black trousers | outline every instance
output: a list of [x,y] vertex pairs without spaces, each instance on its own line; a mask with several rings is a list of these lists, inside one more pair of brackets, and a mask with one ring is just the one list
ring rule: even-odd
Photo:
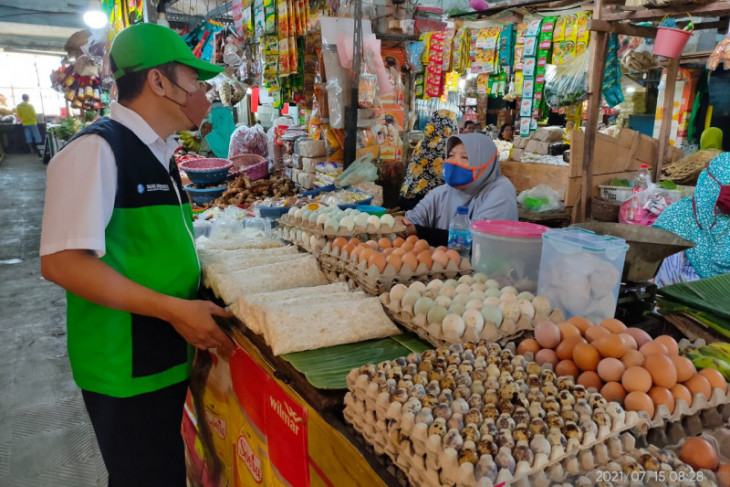
[[184,381],[160,390],[128,398],[118,398],[87,391],[81,391],[93,426],[105,465],[109,474],[109,487],[186,487],[186,474],[184,444],[181,433],[181,423],[188,382]]

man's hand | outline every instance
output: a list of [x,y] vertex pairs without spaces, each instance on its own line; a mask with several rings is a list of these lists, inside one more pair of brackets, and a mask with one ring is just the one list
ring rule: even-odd
[[233,315],[224,309],[209,301],[199,300],[185,300],[177,299],[171,302],[170,315],[167,319],[181,336],[189,343],[199,349],[206,350],[214,347],[225,356],[230,355],[235,349],[235,345],[220,328],[212,317],[212,315],[229,318]]
[[397,235],[402,238],[406,238],[412,235],[417,235],[417,230],[413,223],[409,221],[405,216],[399,216],[395,218],[395,224],[403,224],[406,229]]

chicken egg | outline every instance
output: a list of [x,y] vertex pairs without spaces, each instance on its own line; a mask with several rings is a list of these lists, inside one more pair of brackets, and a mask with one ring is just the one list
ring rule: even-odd
[[633,391],[628,393],[624,400],[624,407],[629,411],[645,411],[649,413],[649,417],[653,419],[655,408],[652,400],[645,392]]
[[387,238],[383,237],[378,240],[378,246],[383,249],[392,248],[392,246],[391,241]]
[[458,263],[461,261],[461,257],[457,251],[452,249],[446,250],[446,254],[450,261],[454,261],[454,262]]
[[391,253],[386,259],[386,263],[392,265],[395,270],[396,273],[400,272],[403,264],[401,257],[397,255],[394,254],[396,253]]
[[649,391],[653,385],[651,375],[647,370],[642,367],[634,366],[625,370],[621,381],[623,386],[627,392],[640,392],[645,393]]
[[689,391],[694,399],[695,394],[703,394],[705,398],[709,400],[712,391],[712,387],[709,380],[704,376],[698,373],[691,378],[683,384]]
[[380,218],[375,215],[371,215],[367,217],[367,224],[370,225],[374,225],[379,228],[380,224]]
[[408,265],[410,268],[413,273],[417,268],[418,266],[418,261],[416,255],[411,252],[407,252],[406,254],[401,257],[403,264],[403,266]]
[[372,267],[373,265],[377,267],[380,273],[382,273],[387,265],[386,258],[382,253],[376,252],[368,259],[368,268]]
[[430,247],[427,241],[425,240],[418,240],[414,245],[413,250],[417,253],[421,252],[422,251],[430,249]]
[[316,223],[318,226],[320,225],[324,226],[328,219],[329,219],[329,215],[325,213],[324,213],[317,216]]
[[347,244],[347,240],[343,237],[338,237],[333,240],[332,244],[332,248],[340,248],[340,249]]
[[417,254],[417,259],[419,263],[423,263],[429,270],[432,268],[433,263],[432,252],[429,250],[424,250]]
[[681,399],[685,401],[688,406],[692,406],[693,398],[688,388],[681,384],[676,384],[670,391],[674,397],[676,401]]
[[654,341],[663,345],[667,350],[669,355],[679,355],[679,348],[677,342],[671,337],[667,335],[662,335],[657,337]]
[[671,356],[669,357],[672,361],[675,367],[677,374],[677,382],[684,382],[688,380],[697,373],[696,369],[692,362],[688,358],[677,355],[678,356]]
[[651,354],[646,356],[643,366],[650,374],[655,385],[671,389],[677,382],[677,374],[675,366],[669,356],[661,354]]
[[444,267],[448,266],[449,258],[445,252],[437,250],[433,252],[432,257],[433,262],[435,263],[437,262]]
[[659,386],[655,386],[650,390],[648,394],[656,408],[661,404],[666,405],[671,415],[674,411],[675,404],[675,400],[670,390],[664,387]]
[[350,216],[349,216],[342,218],[340,221],[340,227],[343,228],[349,232],[353,232],[355,225],[355,220]]
[[608,401],[612,401],[616,400],[622,403],[626,396],[626,392],[622,385],[618,382],[606,382],[600,392],[603,397]]
[[380,225],[384,225],[388,228],[393,228],[395,221],[393,216],[389,214],[385,214],[380,217]]
[[326,221],[324,225],[325,229],[331,229],[335,232],[339,231],[340,225],[340,221],[333,217],[329,217]]
[[405,241],[404,239],[400,237],[397,237],[393,240],[392,245],[394,248],[398,248],[402,246]]
[[365,242],[365,245],[375,250],[378,250],[379,246],[378,247],[378,242],[374,240],[369,240]]

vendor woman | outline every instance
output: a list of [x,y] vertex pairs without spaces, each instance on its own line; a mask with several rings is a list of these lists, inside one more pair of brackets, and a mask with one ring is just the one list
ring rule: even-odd
[[406,225],[405,235],[416,235],[427,240],[433,245],[446,245],[449,225],[456,214],[457,207],[464,206],[469,208],[469,216],[472,221],[491,219],[498,220],[517,220],[518,214],[515,188],[507,178],[501,175],[498,159],[498,151],[493,141],[486,134],[474,133],[449,137],[446,146],[447,159],[443,163],[443,172],[445,184],[434,189],[400,220]]
[[673,255],[665,260],[656,277],[656,285],[661,286],[707,278],[730,272],[730,153],[722,153],[711,161],[707,169],[703,170],[699,176],[694,196],[682,199],[665,210],[656,221],[655,226],[672,232],[681,237],[694,242],[697,246]]

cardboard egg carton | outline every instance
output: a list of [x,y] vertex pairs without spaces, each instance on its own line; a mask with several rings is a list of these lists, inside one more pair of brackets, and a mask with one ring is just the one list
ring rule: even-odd
[[333,272],[345,274],[357,283],[358,287],[373,295],[379,295],[390,290],[394,285],[400,283],[406,285],[415,281],[427,282],[434,279],[451,279],[460,275],[471,274],[473,270],[468,259],[464,259],[458,264],[454,261],[450,261],[446,267],[435,261],[430,269],[424,263],[420,263],[416,269],[412,269],[409,264],[404,264],[398,273],[391,264],[386,264],[382,274],[375,264],[368,267],[365,261],[354,262],[348,252],[336,247],[332,247],[332,242],[327,242],[319,255],[319,261],[323,267]]
[[428,435],[428,424],[416,421],[414,412],[400,402],[391,402],[390,392],[380,390],[378,383],[356,368],[347,377],[348,391],[345,397],[344,417],[373,447],[376,453],[388,456],[394,464],[404,472],[412,484],[426,487],[437,486],[491,487],[502,484],[524,486],[548,486],[553,479],[565,478],[569,474],[589,470],[609,459],[611,451],[630,451],[634,444],[621,444],[634,436],[621,434],[633,429],[643,429],[649,419],[647,414],[625,411],[617,404],[608,404],[604,412],[610,419],[610,424],[593,424],[592,430],[582,428],[582,441],[572,436],[563,447],[559,444],[542,451],[532,445],[537,439],[544,444],[545,436],[538,434],[532,438],[529,447],[533,454],[532,462],[514,460],[514,474],[509,468],[499,468],[490,455],[482,455],[476,466],[469,461],[460,462],[459,454],[464,452],[462,447],[446,447],[438,435]]
[[393,226],[382,223],[378,225],[371,223],[364,227],[356,225],[351,231],[342,227],[336,231],[330,227],[326,228],[324,224],[317,224],[314,222],[305,222],[300,220],[296,220],[292,215],[285,214],[277,221],[280,226],[292,227],[307,231],[311,233],[328,237],[355,237],[360,235],[374,237],[380,237],[400,233],[405,230],[405,225],[396,222]]
[[[381,302],[386,312],[393,321],[401,325],[408,330],[415,333],[422,339],[435,347],[451,345],[453,342],[448,341],[441,335],[434,335],[430,330],[426,320],[426,316],[422,315],[414,316],[410,313],[402,311],[395,311],[390,302],[390,296],[387,292],[383,292],[380,296]],[[521,324],[513,324],[514,326],[504,329],[509,329],[511,333],[505,334],[503,331],[492,324],[485,323],[481,338],[485,338],[493,342],[498,342],[503,345],[518,340],[527,334],[533,331],[534,328],[531,323],[528,328],[524,322]],[[458,343],[464,344],[469,341],[464,334]]]

